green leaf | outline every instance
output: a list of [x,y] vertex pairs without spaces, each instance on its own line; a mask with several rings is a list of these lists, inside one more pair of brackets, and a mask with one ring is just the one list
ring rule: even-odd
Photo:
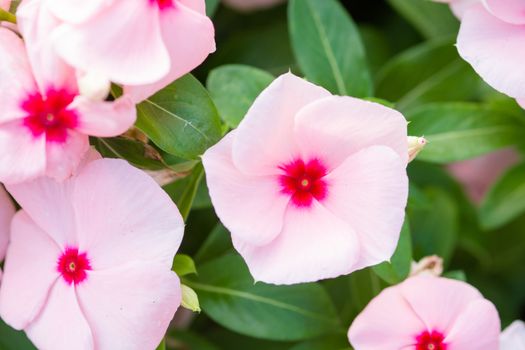
[[23,332],[19,331],[16,331],[7,325],[0,319],[0,350],[37,350],[31,343]]
[[459,23],[446,5],[442,4],[434,3],[430,0],[388,0],[391,6],[410,22],[421,34],[427,38],[434,38],[453,35],[457,33],[459,27]]
[[136,126],[146,134],[158,147],[171,154],[186,159],[194,159],[203,154],[205,150],[217,142],[222,134],[221,123],[216,109],[208,93],[198,80],[189,74],[179,79],[137,106],[138,116]]
[[200,335],[187,330],[174,329],[170,332],[170,336],[173,335],[173,339],[172,340],[176,342],[178,346],[173,349],[175,350],[221,350],[206,339],[205,339]]
[[198,279],[192,280],[185,279],[183,282],[198,292],[202,309],[210,317],[215,321],[225,327],[239,333],[254,337],[272,340],[301,340],[339,331],[344,333],[329,297],[323,287],[317,284],[304,284],[289,286],[274,286],[261,283],[255,283],[242,259],[237,255],[229,254],[200,266]]
[[166,350],[166,342],[164,338],[163,339],[159,345],[156,349],[157,350]]
[[479,216],[482,226],[488,229],[494,229],[503,226],[519,216],[525,212],[525,163],[521,163],[507,171],[493,186],[485,197],[479,210]]
[[445,264],[449,263],[455,248],[458,234],[458,209],[455,202],[448,193],[441,189],[429,187],[423,191],[426,196],[426,200],[428,204],[423,207],[411,207],[409,211],[410,224],[415,260],[419,260],[423,257],[431,255],[438,255],[444,259]]
[[195,260],[200,264],[204,263],[222,256],[230,252],[232,252],[233,248],[230,237],[230,235],[226,228],[220,223],[218,223],[201,246],[199,250],[195,256]]
[[229,127],[236,128],[245,115],[257,96],[273,81],[274,77],[265,71],[257,68],[243,65],[225,65],[211,71],[206,84],[211,96],[215,103],[221,117]]
[[307,79],[328,89],[333,93],[341,95],[350,95],[360,97],[371,96],[373,88],[371,79],[366,60],[366,56],[359,32],[347,11],[335,0],[290,0],[289,5],[289,29],[294,53],[302,71]]
[[407,218],[405,221],[402,228],[398,245],[392,257],[390,262],[384,262],[374,267],[373,270],[376,274],[386,282],[390,284],[396,284],[404,280],[409,275],[412,261],[412,249],[410,229]]
[[191,175],[164,186],[164,190],[168,193],[177,206],[184,220],[188,218],[194,200],[200,183],[203,177],[203,169],[202,164],[199,163],[192,171]]
[[349,350],[348,340],[345,335],[340,337],[332,337],[320,339],[306,341],[298,344],[290,349],[288,350]]
[[131,164],[142,169],[157,170],[165,168],[165,166],[160,159],[161,158],[157,151],[153,147],[134,140],[118,137],[113,138],[93,138],[93,144],[103,157],[125,159]]
[[449,271],[444,273],[443,276],[444,277],[461,281],[466,282],[467,280],[465,272],[462,270],[452,270],[454,271]]
[[177,254],[174,259],[173,261],[172,270],[177,273],[178,276],[181,277],[191,274],[197,274],[197,272],[195,264],[193,260],[190,256],[183,254]]
[[[401,110],[405,110],[411,107],[431,102],[469,99],[477,96],[481,81],[469,65],[459,57],[451,39],[426,42],[411,48],[394,57],[378,74],[376,80],[376,95],[390,101],[397,101],[396,107]],[[427,0],[416,0],[423,2]]]
[[414,135],[424,135],[428,143],[418,156],[418,159],[439,163],[445,163],[463,160],[476,157],[495,150],[522,142],[523,135],[525,131],[524,126],[513,117],[492,108],[478,104],[458,103],[428,104],[407,112],[406,116],[409,121],[409,134]]
[[211,18],[215,13],[219,4],[220,0],[206,0],[206,12],[207,16]]

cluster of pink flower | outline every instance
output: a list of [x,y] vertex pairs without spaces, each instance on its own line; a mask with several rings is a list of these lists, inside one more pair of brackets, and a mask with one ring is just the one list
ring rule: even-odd
[[[127,130],[135,121],[135,104],[199,65],[215,48],[213,24],[205,15],[204,0],[24,0],[17,11],[18,28],[0,27],[0,180],[22,209],[17,214],[7,193],[0,191],[0,259],[7,255],[0,290],[0,315],[12,328],[23,329],[39,349],[154,349],[161,340],[181,300],[180,283],[171,266],[184,232],[184,222],[174,203],[150,177],[121,160],[104,159],[89,149],[88,136],[115,136]],[[230,230],[234,244],[256,280],[276,284],[292,284],[332,278],[389,260],[396,247],[405,214],[408,191],[407,164],[424,144],[424,139],[407,140],[407,122],[399,112],[373,102],[339,96],[288,73],[275,80],[257,99],[239,126],[202,156],[212,202],[221,221]],[[452,349],[489,350],[499,348],[500,324],[496,308],[468,284],[433,276],[415,276],[380,293],[350,327],[349,338],[356,350],[407,349],[425,350]],[[112,102],[107,99],[111,82],[123,85],[123,95]],[[518,324],[508,331],[503,340],[509,342],[522,335]]]

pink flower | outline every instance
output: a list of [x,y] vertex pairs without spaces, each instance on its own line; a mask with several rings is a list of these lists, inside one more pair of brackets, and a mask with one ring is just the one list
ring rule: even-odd
[[0,0],[0,9],[2,9],[8,11],[10,7],[11,3],[11,0]]
[[[10,198],[2,186],[0,184],[0,261],[3,261],[7,248],[9,238],[9,234],[10,230],[11,220],[15,213],[15,208]],[[1,280],[2,274],[0,269],[0,278]]]
[[479,204],[482,200],[487,192],[495,182],[508,169],[519,162],[520,158],[517,152],[512,149],[504,149],[472,159],[450,164],[448,167],[449,170],[463,186],[468,196],[474,203]]
[[150,177],[121,160],[99,159],[86,164],[78,175],[62,182],[41,178],[25,183],[7,187],[23,209],[15,215],[12,225],[11,242],[7,252],[4,277],[0,290],[0,314],[6,323],[17,329],[23,329],[39,349],[67,350],[74,349],[110,349],[143,350],[154,349],[160,342],[180,302],[181,296],[179,278],[171,271],[172,261],[182,239],[184,226],[180,213],[167,195]]
[[127,85],[126,92],[137,101],[144,99],[201,64],[208,55],[215,50],[214,29],[211,20],[205,16],[205,0],[97,0],[93,1],[77,0],[26,0],[26,6],[43,6],[60,22],[49,33],[53,48],[67,62],[76,68],[85,72],[94,72],[116,83]]
[[500,337],[500,350],[525,350],[525,323],[519,321],[515,321],[505,329],[502,333]]
[[354,321],[349,330],[348,337],[355,350],[390,350],[394,349],[415,350],[498,350],[500,323],[497,311],[492,303],[487,300],[473,287],[463,282],[437,277],[424,275],[410,278],[398,285],[385,289],[375,298],[368,305]]
[[407,194],[406,166],[408,158],[407,123],[400,113],[378,104],[349,97],[332,96],[328,91],[305,81],[289,73],[278,78],[259,96],[239,126],[202,156],[212,201],[220,219],[231,232],[234,245],[244,258],[255,279],[273,284],[291,284],[333,277],[388,260],[395,250],[404,216]]
[[468,7],[462,16],[460,29],[457,42],[457,46],[459,53],[476,71],[487,83],[497,90],[519,100],[522,104],[525,97],[525,67],[523,63],[525,59],[525,2],[521,0],[485,0]]
[[241,11],[253,11],[255,10],[269,8],[278,4],[285,2],[285,0],[222,0],[226,5]]
[[[0,119],[0,182],[15,183],[46,175],[59,179],[64,179],[70,176],[89,147],[88,135],[107,137],[117,135],[128,129],[135,121],[135,107],[131,100],[125,97],[114,102],[96,101],[80,95],[76,84],[75,71],[46,55],[40,55],[40,50],[31,50],[27,52],[21,39],[14,33],[6,29],[0,28]],[[21,26],[21,31],[25,34],[27,28]]]
[[450,6],[453,13],[460,19],[461,19],[466,10],[472,5],[476,3],[478,3],[482,0],[433,0],[436,2],[448,3]]

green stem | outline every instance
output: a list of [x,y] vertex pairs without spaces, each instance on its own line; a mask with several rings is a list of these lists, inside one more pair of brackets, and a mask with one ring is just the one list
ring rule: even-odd
[[0,9],[0,22],[2,21],[6,21],[11,23],[16,24],[17,20],[15,15],[9,12],[2,9]]

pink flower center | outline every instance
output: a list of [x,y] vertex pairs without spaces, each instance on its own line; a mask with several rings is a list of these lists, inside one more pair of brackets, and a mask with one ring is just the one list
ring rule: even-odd
[[30,131],[35,138],[45,135],[47,141],[62,143],[66,142],[69,129],[74,129],[78,124],[78,116],[75,110],[68,108],[76,95],[70,93],[63,89],[58,90],[49,89],[45,97],[38,93],[31,95],[23,102],[21,107],[27,114],[23,121],[24,124]]
[[445,338],[443,334],[435,330],[431,332],[425,331],[416,337],[417,344],[416,345],[416,350],[447,350],[447,345],[443,342]]
[[78,248],[66,248],[62,255],[58,259],[57,269],[68,284],[78,284],[84,281],[87,277],[87,271],[92,269],[88,258],[86,253],[79,253]]
[[319,201],[323,200],[327,194],[327,183],[324,178],[328,171],[319,159],[313,159],[305,163],[302,159],[297,159],[289,163],[278,167],[285,173],[279,176],[279,180],[281,187],[281,192],[291,196],[292,203],[298,207],[310,207],[314,198]]
[[175,6],[174,2],[176,1],[172,0],[150,0],[150,3],[155,4],[162,10],[169,8],[171,8]]

